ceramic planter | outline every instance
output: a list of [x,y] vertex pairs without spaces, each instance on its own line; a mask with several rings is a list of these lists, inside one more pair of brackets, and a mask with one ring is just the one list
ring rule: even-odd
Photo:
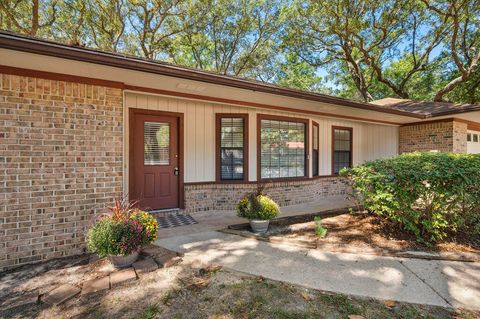
[[126,256],[109,256],[109,259],[112,264],[115,268],[123,268],[130,267],[138,258],[140,249],[138,249],[138,250]]
[[268,229],[269,224],[269,220],[250,220],[250,224],[251,228],[254,233],[266,233]]

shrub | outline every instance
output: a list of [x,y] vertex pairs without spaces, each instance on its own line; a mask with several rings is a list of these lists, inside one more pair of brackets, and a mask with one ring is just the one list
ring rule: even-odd
[[480,232],[480,155],[464,154],[432,153],[410,153],[389,159],[373,161],[366,164],[342,171],[341,175],[348,177],[351,181],[355,197],[360,200],[366,209],[388,219],[410,233],[414,234],[419,241],[428,242],[436,242],[460,231],[465,232],[471,236],[478,236]]
[[237,216],[251,220],[267,220],[271,219],[275,217],[279,214],[279,207],[273,200],[266,196],[262,194],[253,193],[246,196],[238,203],[237,208]]
[[87,247],[90,251],[95,253],[102,257],[110,255],[121,255],[120,247],[118,243],[120,239],[120,226],[119,222],[112,219],[108,217],[104,217],[96,222],[93,226],[89,231],[87,237]]
[[128,255],[137,250],[143,245],[148,244],[157,239],[158,225],[156,219],[148,213],[144,212],[133,207],[133,205],[127,203],[123,200],[115,200],[115,206],[110,209],[110,213],[104,216],[94,224],[87,234],[87,248],[101,257],[112,255]]

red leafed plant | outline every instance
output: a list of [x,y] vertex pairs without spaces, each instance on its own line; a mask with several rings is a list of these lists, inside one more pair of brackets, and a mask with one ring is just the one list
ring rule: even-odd
[[138,204],[138,201],[130,201],[125,197],[115,197],[114,200],[114,205],[108,207],[109,214],[113,220],[119,221],[124,220],[129,218],[131,214],[138,210],[135,206]]

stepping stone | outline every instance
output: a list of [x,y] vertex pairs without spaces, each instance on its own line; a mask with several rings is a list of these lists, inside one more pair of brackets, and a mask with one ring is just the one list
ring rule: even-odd
[[58,305],[72,298],[81,292],[81,289],[73,285],[69,284],[65,284],[56,288],[49,292],[43,297],[42,296],[42,301],[50,305]]
[[102,292],[109,289],[110,287],[110,280],[108,276],[104,277],[90,280],[84,282],[82,287],[81,296],[84,296],[100,292]]
[[169,252],[169,251],[161,247],[151,244],[148,245],[142,248],[141,254],[145,256],[156,256],[163,255]]
[[159,263],[160,267],[167,268],[175,265],[179,263],[182,259],[181,257],[177,256],[177,254],[173,252],[168,252],[170,253],[160,256],[158,256],[154,259]]
[[134,263],[133,266],[136,272],[139,276],[144,274],[150,272],[154,271],[158,269],[158,266],[156,262],[151,258],[146,258],[148,259],[141,260]]
[[38,302],[39,295],[37,291],[33,291],[35,292],[29,292],[22,295],[11,298],[2,304],[0,308],[3,310],[7,310],[15,308],[34,304]]
[[120,286],[132,281],[133,281],[137,280],[135,272],[133,268],[128,268],[126,269],[114,272],[110,274],[110,281],[112,288]]

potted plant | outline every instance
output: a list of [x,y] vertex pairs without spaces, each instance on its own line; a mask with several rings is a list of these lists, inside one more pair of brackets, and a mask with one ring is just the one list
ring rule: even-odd
[[87,235],[87,248],[101,257],[108,257],[111,263],[117,268],[122,268],[131,266],[137,259],[142,246],[151,243],[157,239],[158,224],[155,218],[148,213],[140,210],[133,207],[135,203],[115,199],[115,207],[110,207],[110,212],[101,216],[89,231]]
[[267,232],[270,220],[276,217],[279,213],[279,206],[269,197],[263,194],[263,187],[259,186],[256,192],[249,194],[242,199],[240,201],[237,206],[237,216],[248,219],[253,232],[258,233],[263,233]]

